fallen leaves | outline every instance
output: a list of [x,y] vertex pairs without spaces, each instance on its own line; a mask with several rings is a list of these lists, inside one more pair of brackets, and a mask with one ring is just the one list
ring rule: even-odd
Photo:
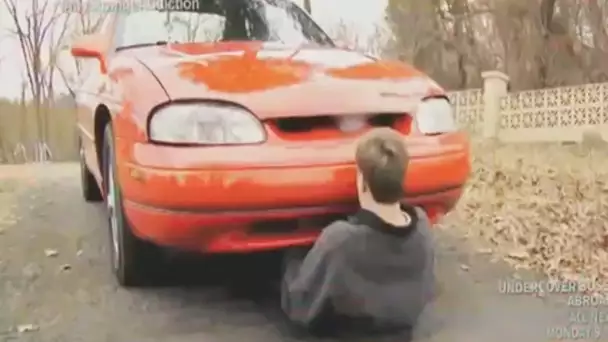
[[59,255],[59,252],[57,250],[53,249],[45,249],[45,251],[44,252],[46,257],[55,257]]
[[17,326],[17,330],[20,334],[22,333],[38,331],[39,329],[40,328],[36,325],[32,324],[24,324]]
[[492,253],[519,269],[524,268],[539,270],[551,278],[608,283],[608,151],[576,145],[569,146],[551,145],[485,145],[477,144],[473,147],[472,174],[469,185],[455,211],[450,214],[444,225],[481,242],[477,249],[480,254]]
[[531,255],[525,251],[520,251],[514,251],[508,252],[506,256],[509,258],[520,261],[525,260]]

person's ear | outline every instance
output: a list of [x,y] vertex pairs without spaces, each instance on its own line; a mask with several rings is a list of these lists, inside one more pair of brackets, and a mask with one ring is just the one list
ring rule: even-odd
[[360,182],[361,193],[367,193],[369,191],[369,187],[366,181],[362,178],[361,177]]
[[366,188],[366,185],[363,183],[365,183],[362,177],[362,174],[357,170],[356,178],[356,182],[357,186],[359,192],[364,192]]

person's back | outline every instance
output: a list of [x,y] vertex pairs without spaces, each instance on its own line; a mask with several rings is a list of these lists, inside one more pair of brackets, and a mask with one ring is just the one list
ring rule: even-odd
[[434,259],[428,219],[421,209],[399,205],[399,201],[403,198],[403,178],[406,170],[407,158],[402,138],[398,133],[390,130],[378,130],[363,137],[357,149],[357,155],[359,199],[362,209],[346,221],[338,221],[325,228],[318,240],[299,266],[296,256],[285,274],[282,295],[283,308],[292,321],[320,333],[349,330],[379,331],[400,329],[411,330],[431,297],[434,283]]
[[413,211],[410,215],[415,218],[410,227],[390,225],[370,211],[362,210],[351,218],[352,230],[351,237],[343,244],[343,254],[349,257],[345,262],[349,267],[344,269],[343,278],[346,285],[345,291],[348,298],[359,299],[359,303],[354,303],[343,310],[335,308],[350,316],[361,316],[374,318],[375,323],[380,326],[411,327],[415,324],[417,318],[432,294],[434,258],[428,228],[428,221],[423,211],[419,209],[406,208]]

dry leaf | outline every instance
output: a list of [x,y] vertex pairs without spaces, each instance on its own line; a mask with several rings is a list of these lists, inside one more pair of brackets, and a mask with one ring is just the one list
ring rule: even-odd
[[31,324],[22,324],[24,325],[20,325],[17,327],[17,331],[20,333],[31,332],[39,330],[39,328],[37,325]]
[[57,250],[53,249],[45,249],[45,255],[48,257],[55,257],[59,254]]
[[446,227],[478,245],[473,247],[479,254],[491,254],[490,261],[504,260],[517,269],[528,269],[541,272],[551,279],[582,281],[592,281],[596,283],[608,283],[608,196],[608,150],[606,146],[593,149],[583,148],[578,145],[563,146],[559,144],[508,144],[490,145],[482,143],[473,143],[472,172],[468,186],[454,211],[443,221]]

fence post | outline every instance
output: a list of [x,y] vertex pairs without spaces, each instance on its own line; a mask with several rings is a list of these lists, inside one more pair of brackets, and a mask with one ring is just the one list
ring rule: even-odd
[[483,137],[487,139],[494,139],[498,137],[498,132],[500,125],[500,118],[501,112],[500,108],[501,104],[501,100],[503,96],[507,95],[507,88],[509,80],[507,75],[499,71],[487,71],[482,73],[484,105],[483,110]]

